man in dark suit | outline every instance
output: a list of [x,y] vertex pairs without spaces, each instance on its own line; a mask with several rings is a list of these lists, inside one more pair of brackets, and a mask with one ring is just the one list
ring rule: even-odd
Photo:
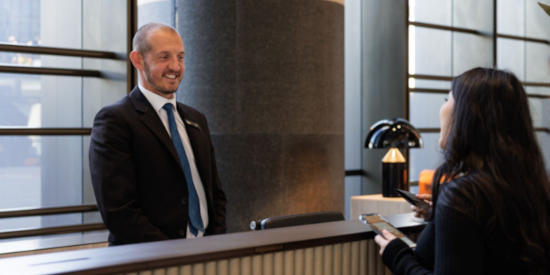
[[191,238],[225,232],[225,195],[221,188],[211,139],[205,116],[196,110],[176,101],[175,94],[184,73],[184,45],[178,33],[169,26],[153,23],[141,27],[134,36],[130,60],[139,73],[139,85],[128,95],[116,103],[100,110],[94,120],[89,154],[92,183],[103,221],[110,232],[109,243],[113,245],[180,238]]

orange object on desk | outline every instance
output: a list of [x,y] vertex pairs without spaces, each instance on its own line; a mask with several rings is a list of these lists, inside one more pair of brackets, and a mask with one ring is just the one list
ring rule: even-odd
[[432,188],[432,183],[435,170],[427,169],[420,171],[419,180],[419,194],[431,194]]

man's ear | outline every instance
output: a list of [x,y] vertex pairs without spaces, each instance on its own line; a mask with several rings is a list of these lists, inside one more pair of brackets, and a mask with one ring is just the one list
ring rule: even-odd
[[131,62],[135,68],[141,71],[142,71],[144,67],[143,56],[138,52],[134,50],[135,51],[131,51],[129,57]]

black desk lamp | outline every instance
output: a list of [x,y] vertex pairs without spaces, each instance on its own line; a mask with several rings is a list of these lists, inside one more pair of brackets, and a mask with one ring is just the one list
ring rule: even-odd
[[418,148],[423,147],[422,139],[419,133],[406,119],[399,118],[393,119],[386,119],[378,121],[371,126],[365,142],[365,148],[371,149],[384,148],[390,148],[382,160],[382,179],[383,189],[382,193],[384,197],[395,197],[399,196],[395,189],[397,188],[405,190],[409,190],[407,171],[407,166],[406,159],[399,149],[414,148]]

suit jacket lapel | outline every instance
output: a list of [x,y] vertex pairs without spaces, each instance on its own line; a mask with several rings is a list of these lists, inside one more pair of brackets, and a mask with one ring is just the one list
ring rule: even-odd
[[169,135],[168,134],[157,113],[143,95],[140,90],[136,86],[132,91],[129,96],[138,114],[140,120],[161,142],[164,146],[170,153],[171,156],[179,163],[179,158],[176,150]]

